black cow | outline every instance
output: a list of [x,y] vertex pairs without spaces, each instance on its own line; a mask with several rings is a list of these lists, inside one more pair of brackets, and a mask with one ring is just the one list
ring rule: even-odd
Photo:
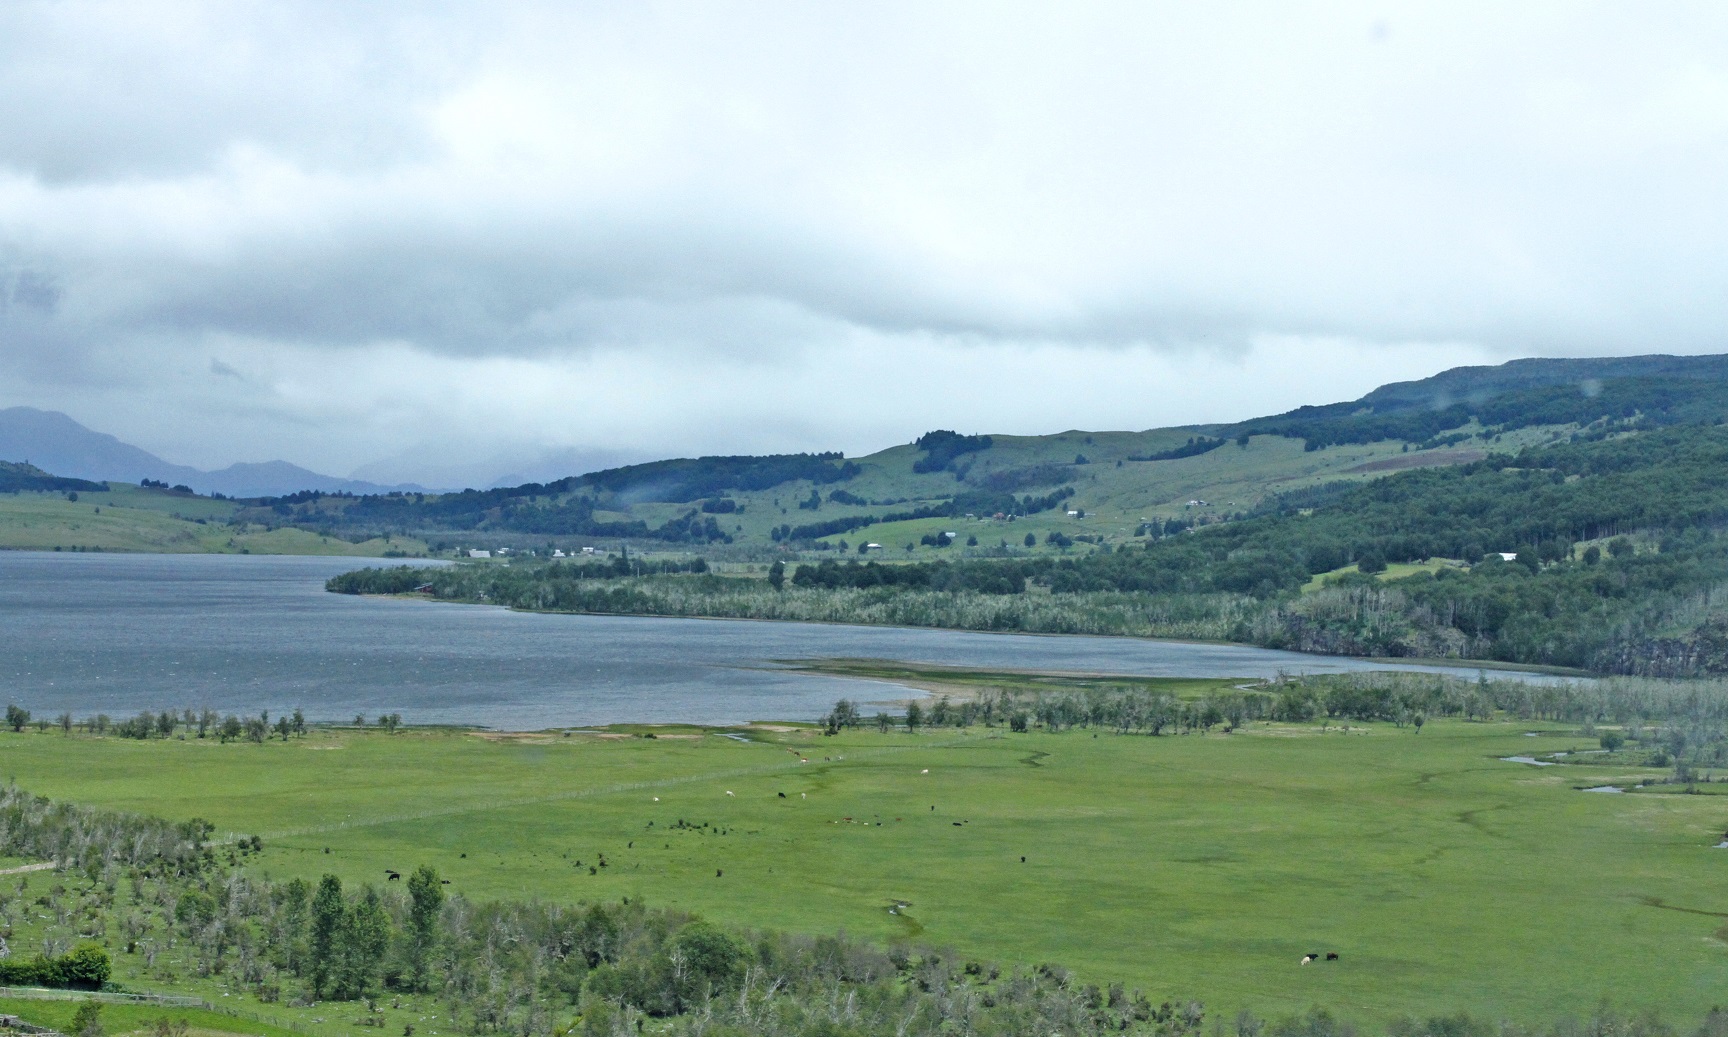
[[1339,954],[1336,952],[1328,952],[1325,957],[1326,961],[1334,961],[1339,960]]
[[388,881],[398,881],[401,877],[399,872],[387,869],[386,873],[387,875]]

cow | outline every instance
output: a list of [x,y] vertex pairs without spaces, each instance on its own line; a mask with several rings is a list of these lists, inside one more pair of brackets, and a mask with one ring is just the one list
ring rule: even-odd
[[719,878],[723,876],[723,870],[717,869],[716,873],[716,877]]
[[1336,952],[1328,952],[1325,957],[1325,960],[1330,961],[1335,961],[1339,960],[1340,955]]
[[389,881],[396,881],[400,880],[401,876],[399,872],[392,870],[386,869],[387,879]]
[[785,792],[779,792],[777,797],[782,799],[786,798]]

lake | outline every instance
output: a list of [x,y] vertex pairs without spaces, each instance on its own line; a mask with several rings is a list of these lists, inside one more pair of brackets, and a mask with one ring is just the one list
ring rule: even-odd
[[1268,676],[1390,668],[1475,674],[1477,670],[1403,666],[1241,647],[1113,638],[995,634],[902,628],[517,613],[498,608],[337,595],[322,589],[327,577],[374,562],[364,559],[213,555],[148,555],[0,552],[0,695],[45,717],[57,714],[129,716],[143,710],[206,708],[238,713],[303,709],[310,719],[333,720],[398,711],[408,723],[470,724],[517,730],[630,721],[720,724],[759,719],[814,719],[842,696],[869,701],[898,697],[884,684],[798,673],[779,667],[777,660],[859,657],[978,667],[1084,671],[1154,676]]

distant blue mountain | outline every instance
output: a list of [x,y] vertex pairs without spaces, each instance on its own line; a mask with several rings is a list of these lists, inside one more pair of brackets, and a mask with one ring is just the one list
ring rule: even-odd
[[421,491],[425,488],[412,484],[390,486],[323,475],[283,461],[235,464],[214,472],[173,464],[113,436],[91,430],[63,413],[27,407],[0,408],[0,460],[28,463],[54,475],[99,481],[138,482],[145,478],[186,485],[201,493],[219,492],[232,497],[276,496],[310,489],[326,492],[380,493],[394,490]]

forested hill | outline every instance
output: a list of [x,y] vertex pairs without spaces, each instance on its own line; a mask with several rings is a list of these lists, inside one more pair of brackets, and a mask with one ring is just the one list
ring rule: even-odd
[[[1728,577],[1728,425],[1676,426],[1532,448],[1459,466],[1421,470],[1268,503],[1256,514],[1199,528],[1167,524],[1133,545],[1002,558],[886,564],[854,560],[798,564],[780,592],[757,580],[717,576],[655,577],[617,585],[618,570],[566,566],[441,570],[431,581],[434,595],[539,608],[829,619],[1008,629],[1216,637],[1274,647],[1363,655],[1473,658],[1663,676],[1728,673],[1728,610],[1719,606]],[[332,589],[363,593],[415,589],[424,576],[366,573],[332,582]]]
[[34,492],[101,491],[107,488],[102,484],[81,479],[55,476],[30,464],[0,461],[0,493]]
[[[1270,498],[1332,493],[1334,483],[1362,483],[1408,469],[1456,465],[1559,441],[1580,442],[1728,419],[1728,356],[1650,356],[1588,360],[1522,360],[1495,367],[1459,368],[1424,380],[1384,386],[1355,401],[1311,407],[1228,425],[1118,432],[1071,432],[1027,437],[934,430],[907,444],[850,460],[834,453],[672,459],[518,486],[439,495],[408,493],[362,496],[307,493],[265,500],[243,515],[248,521],[291,525],[326,536],[414,536],[451,547],[567,548],[596,541],[770,550],[853,550],[861,541],[909,551],[911,557],[952,547],[1040,552],[1052,532],[1059,550],[1076,542],[1118,545],[1170,527],[1237,521],[1260,510]],[[1014,522],[1014,530],[958,528],[984,517]]]
[[1425,380],[1386,385],[1353,402],[1303,407],[1281,415],[1242,422],[1227,431],[1303,438],[1308,449],[1393,439],[1421,444],[1452,432],[1461,441],[1469,425],[1507,430],[1537,426],[1610,424],[1648,427],[1719,419],[1728,414],[1728,356],[1676,357],[1644,357],[1573,360],[1522,359],[1501,366],[1452,369]]

